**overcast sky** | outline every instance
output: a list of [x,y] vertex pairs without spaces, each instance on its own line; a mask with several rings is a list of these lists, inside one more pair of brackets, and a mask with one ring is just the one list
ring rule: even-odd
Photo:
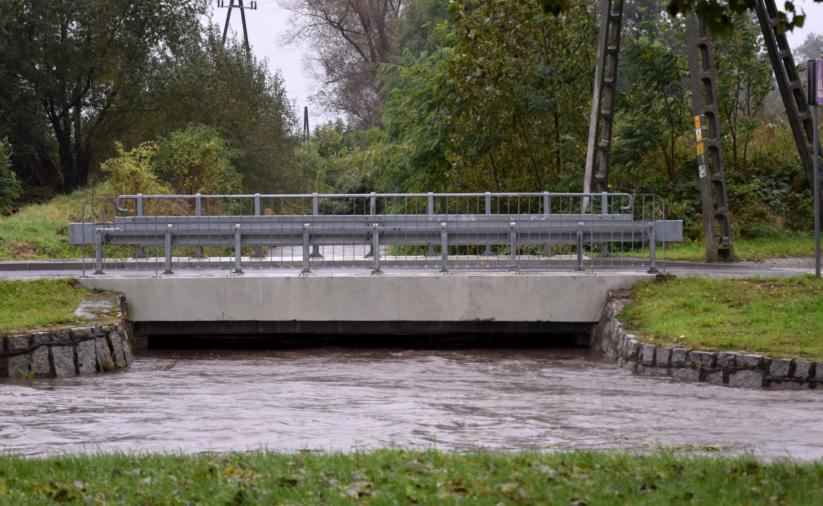
[[[309,49],[302,45],[292,44],[285,44],[285,36],[290,26],[291,13],[279,5],[278,0],[258,0],[258,10],[246,10],[250,43],[255,54],[268,60],[269,67],[283,76],[288,94],[301,117],[303,107],[308,104],[312,128],[320,122],[333,118],[333,115],[321,110],[318,105],[311,104],[308,98],[317,91],[317,85],[312,79],[306,69],[306,54]],[[815,3],[810,0],[795,0],[796,6],[806,12],[807,16],[804,27],[789,34],[788,38],[791,46],[795,47],[803,42],[809,33],[823,33],[823,3]],[[232,13],[230,30],[242,37],[242,27],[239,12],[235,9]],[[227,10],[214,8],[213,14],[215,20],[222,28]]]

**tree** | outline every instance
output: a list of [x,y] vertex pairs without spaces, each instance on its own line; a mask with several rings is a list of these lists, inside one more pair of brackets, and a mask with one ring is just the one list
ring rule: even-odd
[[157,150],[152,161],[155,171],[159,178],[167,182],[175,192],[182,194],[227,194],[238,193],[242,188],[242,180],[232,163],[241,153],[237,150],[231,148],[223,138],[212,128],[201,125],[191,125],[184,129],[173,132],[167,137],[160,139],[157,144]]
[[[640,186],[658,181],[647,189],[657,191],[661,188],[672,192],[679,184],[678,142],[689,129],[691,111],[688,99],[688,66],[684,52],[685,29],[683,20],[653,16],[638,24],[639,37],[625,41],[621,61],[619,74],[625,85],[619,87],[620,114],[616,117],[615,142],[612,158],[615,169],[616,181],[631,179],[635,185]],[[661,165],[665,171],[658,170]]]
[[715,65],[717,69],[717,83],[716,90],[721,118],[721,129],[728,133],[727,151],[731,153],[730,161],[733,167],[738,169],[747,165],[749,154],[749,146],[766,98],[773,86],[771,65],[763,49],[762,36],[756,21],[749,15],[735,16],[734,30],[724,36],[715,38],[713,46],[715,53]]
[[351,122],[363,127],[378,124],[384,97],[376,83],[378,66],[391,60],[395,46],[397,22],[401,10],[402,0],[285,0],[284,4],[295,14],[295,29],[291,35],[293,40],[298,39],[307,40],[313,47],[316,53],[311,60],[315,77],[323,83],[324,88],[317,96],[328,109],[345,113]]
[[[757,0],[667,0],[665,6],[666,11],[673,17],[679,14],[684,16],[691,12],[695,12],[711,31],[716,34],[726,33],[732,30],[735,15],[754,12]],[[802,11],[798,13],[793,0],[786,0],[783,4],[785,11],[777,10],[778,21],[784,30],[791,30],[795,27],[802,27],[805,20],[805,15]],[[570,6],[570,0],[541,0],[544,11],[548,13],[557,14],[567,11]],[[823,0],[813,0],[817,2],[823,2]]]
[[19,195],[20,189],[20,184],[10,166],[10,146],[6,139],[0,139],[0,211],[3,211],[12,205]]
[[[68,191],[86,183],[96,154],[96,142],[110,143],[106,133],[136,105],[134,98],[144,89],[147,70],[159,55],[172,51],[194,31],[199,29],[198,15],[202,10],[202,2],[195,0],[164,2],[148,0],[5,0],[0,3],[0,39],[3,49],[0,53],[0,68],[14,69],[6,75],[12,79],[3,89],[16,97],[0,101],[6,107],[22,107],[26,114],[11,113],[10,117],[18,122],[5,127],[11,131],[19,127],[30,131],[29,136],[16,136],[15,141],[23,140],[35,143],[20,151],[30,151],[41,159],[50,161],[54,180],[49,182],[59,190]],[[35,103],[38,116],[46,121],[50,136],[46,139],[37,125],[31,128],[19,122],[31,119]]]
[[813,59],[823,57],[823,35],[814,33],[809,33],[803,43],[795,49],[795,54],[798,62],[804,62]]
[[241,152],[233,162],[249,192],[301,192],[305,183],[295,169],[294,153],[299,141],[295,133],[297,121],[280,75],[269,72],[266,61],[247,56],[241,43],[230,39],[223,45],[218,31],[213,25],[189,40],[176,54],[165,57],[155,68],[144,98],[145,112],[133,118],[128,130],[121,131],[120,138],[128,145],[136,145],[146,139],[155,139],[194,124],[206,125],[216,130],[227,143]]

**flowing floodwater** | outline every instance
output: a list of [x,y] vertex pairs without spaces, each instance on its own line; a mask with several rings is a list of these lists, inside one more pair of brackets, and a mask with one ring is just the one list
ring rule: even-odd
[[790,457],[804,459],[823,458],[823,392],[750,390],[682,383],[665,378],[636,376],[583,350],[431,350],[409,351],[386,349],[319,348],[296,350],[155,351],[140,357],[127,372],[60,380],[0,383],[0,451],[31,456],[73,452],[247,450],[261,448],[276,450],[349,450],[396,446],[409,448],[534,450],[615,449],[642,451],[662,449],[751,453],[764,458]]

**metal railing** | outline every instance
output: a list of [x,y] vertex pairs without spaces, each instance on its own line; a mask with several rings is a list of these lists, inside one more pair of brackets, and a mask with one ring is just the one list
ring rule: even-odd
[[657,244],[682,240],[682,221],[665,220],[665,205],[655,196],[623,193],[370,193],[366,194],[126,195],[96,199],[85,208],[81,222],[70,225],[70,242],[94,247],[94,270],[147,267],[168,273],[183,267],[228,269],[237,274],[248,268],[296,267],[305,273],[323,267],[368,267],[377,274],[385,267],[437,268],[442,271],[465,268],[524,270],[585,270],[641,267],[653,272],[661,268]]

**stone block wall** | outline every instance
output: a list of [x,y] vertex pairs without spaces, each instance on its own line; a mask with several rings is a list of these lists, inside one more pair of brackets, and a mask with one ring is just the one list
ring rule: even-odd
[[121,322],[115,324],[80,327],[71,327],[7,336],[0,336],[0,377],[25,378],[60,378],[128,368],[133,360],[132,346],[129,327],[124,316],[125,303],[121,298]]
[[823,364],[804,360],[778,359],[746,353],[693,350],[683,348],[660,346],[638,341],[636,336],[626,331],[616,317],[627,300],[625,294],[611,293],[602,317],[593,334],[592,347],[600,351],[623,367],[642,374],[664,375],[687,381],[697,381],[726,386],[756,388],[765,387],[798,388],[815,388],[823,383]]

